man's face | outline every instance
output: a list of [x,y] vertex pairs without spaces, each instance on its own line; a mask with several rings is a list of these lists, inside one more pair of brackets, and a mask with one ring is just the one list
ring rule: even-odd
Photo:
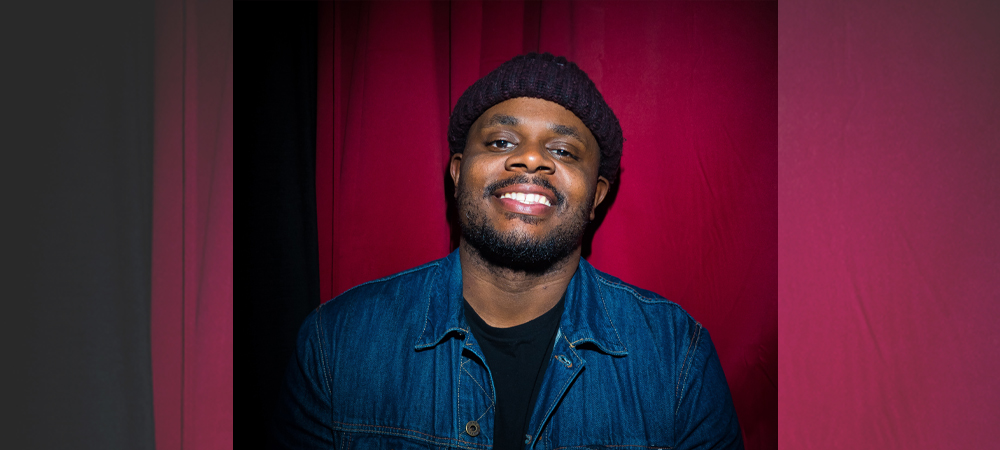
[[579,249],[585,229],[608,190],[609,182],[599,175],[600,151],[592,132],[571,112],[553,102],[531,98],[516,98],[497,104],[480,116],[470,129],[464,153],[452,155],[450,173],[455,182],[459,216],[464,240],[493,265],[532,272],[542,272]]

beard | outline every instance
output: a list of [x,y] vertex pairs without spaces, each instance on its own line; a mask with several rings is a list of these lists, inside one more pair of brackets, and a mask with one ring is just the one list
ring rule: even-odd
[[[521,175],[493,183],[485,187],[482,193],[482,199],[489,199],[496,190],[515,184],[535,184],[551,190],[556,196],[555,205],[557,215],[561,213],[568,219],[543,238],[534,238],[523,232],[515,231],[501,232],[494,227],[480,207],[481,201],[475,198],[476,194],[460,180],[458,187],[458,208],[463,238],[484,260],[495,267],[536,274],[545,273],[580,247],[585,230],[590,221],[589,217],[593,204],[594,192],[587,193],[587,200],[576,208],[566,211],[559,211],[567,206],[565,197],[546,180]],[[533,226],[542,220],[534,216],[512,213],[506,213],[507,220],[520,220]]]

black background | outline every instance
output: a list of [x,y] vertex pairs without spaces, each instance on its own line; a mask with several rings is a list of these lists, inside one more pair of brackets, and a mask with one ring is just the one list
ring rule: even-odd
[[248,356],[237,373],[240,380],[252,383],[253,396],[240,399],[241,442],[264,442],[287,362],[294,348],[297,331],[308,313],[320,304],[319,289],[315,179],[317,43],[317,5],[313,2],[237,2],[234,14],[245,33],[241,36],[238,56],[241,62],[239,111],[240,123],[239,142],[241,185],[247,188],[238,195],[236,208],[246,220],[236,220],[240,230],[236,243],[241,288],[235,304],[238,311],[250,311],[250,318],[241,316],[242,343]]

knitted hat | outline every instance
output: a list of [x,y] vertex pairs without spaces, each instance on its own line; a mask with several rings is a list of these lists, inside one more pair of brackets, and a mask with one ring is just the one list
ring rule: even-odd
[[599,174],[613,183],[618,173],[624,139],[620,125],[615,115],[586,73],[574,63],[548,53],[541,54],[531,53],[517,56],[501,65],[468,88],[459,99],[451,115],[448,133],[449,148],[452,154],[464,152],[468,132],[474,122],[492,106],[513,98],[527,97],[544,99],[561,105],[574,114],[586,125],[596,139],[601,153]]

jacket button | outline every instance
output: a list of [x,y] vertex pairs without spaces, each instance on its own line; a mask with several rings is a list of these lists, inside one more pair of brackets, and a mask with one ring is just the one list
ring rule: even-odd
[[480,430],[479,424],[475,421],[470,421],[466,424],[465,429],[466,433],[473,437],[479,436]]

